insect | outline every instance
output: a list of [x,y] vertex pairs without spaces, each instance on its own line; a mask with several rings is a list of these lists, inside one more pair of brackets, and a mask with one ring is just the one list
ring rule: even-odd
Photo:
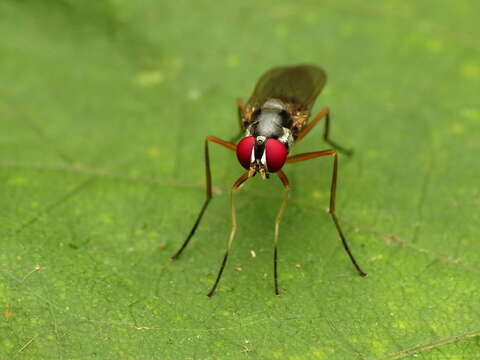
[[[359,266],[350,250],[336,215],[336,193],[338,162],[338,151],[349,154],[350,152],[329,139],[330,112],[327,107],[323,108],[312,120],[308,121],[313,104],[326,84],[326,73],[320,67],[312,65],[298,65],[273,68],[262,75],[257,83],[252,95],[246,104],[239,98],[237,102],[241,132],[243,136],[237,144],[212,136],[207,136],[205,140],[206,192],[206,199],[189,234],[179,250],[171,258],[177,259],[191,240],[212,198],[212,186],[209,155],[209,143],[214,143],[235,152],[240,165],[246,170],[235,182],[230,190],[231,206],[231,229],[223,259],[216,279],[208,295],[210,297],[214,294],[224,270],[237,229],[237,221],[235,203],[235,193],[243,183],[253,176],[259,173],[263,179],[268,179],[271,173],[277,175],[284,187],[284,196],[275,220],[274,239],[274,280],[275,294],[279,295],[277,263],[279,230],[281,219],[284,213],[290,188],[289,181],[282,169],[285,164],[296,163],[321,157],[329,157],[334,161],[331,182],[329,212],[345,250],[358,273],[363,277],[368,276]],[[334,149],[305,153],[289,156],[292,147],[303,139],[321,119],[325,119],[323,138]]]

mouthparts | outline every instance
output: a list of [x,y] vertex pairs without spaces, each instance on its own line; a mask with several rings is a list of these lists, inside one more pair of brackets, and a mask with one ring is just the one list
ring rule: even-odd
[[250,168],[248,172],[248,178],[255,176],[257,172],[260,173],[261,176],[264,180],[269,178],[269,174],[264,166],[259,159],[256,159],[255,161],[251,163]]

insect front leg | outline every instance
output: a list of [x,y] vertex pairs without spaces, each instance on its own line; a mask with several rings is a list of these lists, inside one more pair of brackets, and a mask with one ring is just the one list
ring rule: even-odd
[[288,198],[290,189],[289,181],[283,171],[278,171],[277,174],[282,182],[284,189],[284,197],[275,220],[274,245],[274,276],[275,294],[280,295],[278,287],[277,259],[278,247],[278,243],[280,222],[283,216]]
[[239,187],[250,177],[248,172],[244,173],[233,185],[230,193],[231,199],[231,215],[232,219],[231,230],[227,245],[222,263],[218,274],[214,284],[211,289],[207,296],[210,297],[213,295],[217,287],[225,267],[228,257],[231,246],[236,233],[237,226],[235,200],[234,196]]

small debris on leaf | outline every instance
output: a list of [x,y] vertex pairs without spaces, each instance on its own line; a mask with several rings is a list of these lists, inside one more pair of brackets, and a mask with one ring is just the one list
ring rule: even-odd
[[251,352],[251,349],[245,346],[243,346],[243,350],[240,351],[243,353],[247,353]]
[[235,270],[240,272],[240,271],[244,270],[242,268],[242,265],[241,264],[237,264],[236,266],[235,264]]

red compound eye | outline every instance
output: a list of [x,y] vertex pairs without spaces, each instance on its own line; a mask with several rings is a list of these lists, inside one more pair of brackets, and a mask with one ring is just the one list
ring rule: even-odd
[[281,169],[285,163],[288,153],[286,146],[281,142],[275,139],[268,139],[266,143],[266,157],[267,167],[269,172],[275,172]]
[[236,150],[237,158],[240,163],[245,169],[249,169],[251,161],[251,155],[255,141],[253,136],[247,136],[249,137],[244,137],[238,144]]

